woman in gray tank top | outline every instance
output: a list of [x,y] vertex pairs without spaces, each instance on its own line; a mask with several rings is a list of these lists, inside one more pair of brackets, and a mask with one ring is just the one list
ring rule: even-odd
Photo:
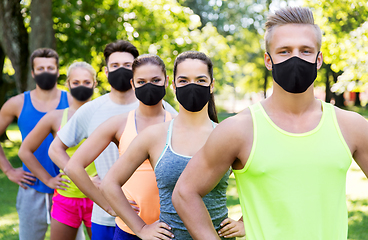
[[[174,74],[173,87],[180,105],[178,116],[172,121],[148,127],[135,138],[127,150],[116,162],[105,177],[101,186],[103,194],[119,217],[142,239],[192,239],[172,204],[171,198],[174,187],[182,172],[191,158],[204,144],[218,121],[212,92],[214,84],[212,62],[205,54],[198,52],[184,52],[177,57],[174,64]],[[124,184],[145,159],[149,160],[155,171],[160,200],[160,221],[149,225],[144,222],[135,212],[130,205],[121,189]],[[214,189],[203,198],[212,220],[213,225],[217,231],[221,231],[221,239],[235,239],[235,237],[244,236],[244,226],[241,220],[235,221],[227,217],[228,212],[226,206],[226,191],[230,169]]]

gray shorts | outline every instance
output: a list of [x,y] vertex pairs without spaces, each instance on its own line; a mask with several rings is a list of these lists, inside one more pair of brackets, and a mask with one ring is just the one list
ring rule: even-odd
[[43,193],[39,192],[34,189],[29,187],[26,189],[19,187],[17,198],[16,208],[18,213],[19,219],[19,240],[42,240],[45,238],[45,234],[50,223],[50,213],[52,202],[52,194]]

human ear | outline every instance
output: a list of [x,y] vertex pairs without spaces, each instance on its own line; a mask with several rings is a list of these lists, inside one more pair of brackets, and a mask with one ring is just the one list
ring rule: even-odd
[[317,69],[318,71],[321,67],[323,63],[323,57],[322,52],[319,52],[319,54],[317,58]]
[[210,85],[210,93],[212,94],[214,90],[214,86],[215,80],[213,77],[212,82]]
[[270,57],[268,53],[266,52],[265,51],[264,58],[264,62],[266,67],[270,72],[272,69],[272,62]]
[[130,79],[130,83],[133,89],[134,91],[135,89],[135,85],[134,87],[133,79]]

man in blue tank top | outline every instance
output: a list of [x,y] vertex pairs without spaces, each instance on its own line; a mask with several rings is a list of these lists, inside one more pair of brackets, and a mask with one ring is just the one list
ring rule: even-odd
[[[347,212],[345,190],[346,176],[352,157],[368,176],[368,122],[359,114],[343,110],[315,98],[313,84],[323,60],[321,49],[321,31],[314,21],[311,9],[299,7],[287,7],[276,11],[267,17],[265,39],[266,51],[264,57],[265,66],[273,75],[273,92],[271,96],[219,124],[209,137],[204,147],[195,154],[178,180],[172,197],[174,206],[182,220],[194,239],[220,239],[213,226],[208,213],[202,201],[202,197],[212,190],[231,165],[236,179],[247,239],[252,240],[308,240],[312,239],[335,240],[347,240]],[[232,233],[220,233],[221,236]]]
[[[54,50],[46,48],[41,48],[34,51],[31,56],[32,77],[36,80],[36,88],[13,97],[6,102],[2,107],[0,111],[0,135],[4,133],[9,125],[17,118],[19,127],[23,140],[45,114],[49,111],[56,109],[63,109],[69,106],[68,102],[72,98],[67,92],[56,89],[56,84],[59,73],[58,55]],[[57,167],[51,160],[48,155],[48,149],[53,139],[51,133],[36,151],[35,155],[45,169],[54,177],[48,187],[36,178],[32,174],[24,164],[23,167],[14,169],[5,156],[3,149],[0,146],[0,168],[7,176],[11,181],[19,185],[19,188],[16,205],[19,217],[19,239],[36,240],[44,239],[45,234],[47,230],[49,221],[49,212],[51,205],[51,199],[54,189],[60,185],[65,185],[62,181]]]

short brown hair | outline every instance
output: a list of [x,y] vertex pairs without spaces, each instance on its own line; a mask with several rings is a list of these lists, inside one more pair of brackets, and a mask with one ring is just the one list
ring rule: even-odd
[[109,56],[113,53],[116,52],[127,52],[132,54],[134,58],[138,57],[139,55],[139,53],[137,49],[134,45],[127,41],[121,40],[117,40],[117,41],[107,44],[104,50],[104,54],[106,65],[108,65]]
[[34,59],[38,57],[41,58],[54,58],[56,59],[57,69],[59,69],[59,57],[56,51],[52,49],[48,48],[38,48],[32,53],[30,57],[31,65],[31,69],[34,70]]
[[315,28],[317,40],[317,47],[320,51],[322,40],[322,36],[321,31],[318,25],[314,23],[314,19],[312,11],[308,8],[304,7],[285,7],[287,8],[282,8],[278,10],[274,13],[268,14],[267,21],[265,25],[266,30],[265,37],[265,43],[266,51],[269,52],[269,47],[272,36],[273,29],[278,26],[289,24],[310,24]]

